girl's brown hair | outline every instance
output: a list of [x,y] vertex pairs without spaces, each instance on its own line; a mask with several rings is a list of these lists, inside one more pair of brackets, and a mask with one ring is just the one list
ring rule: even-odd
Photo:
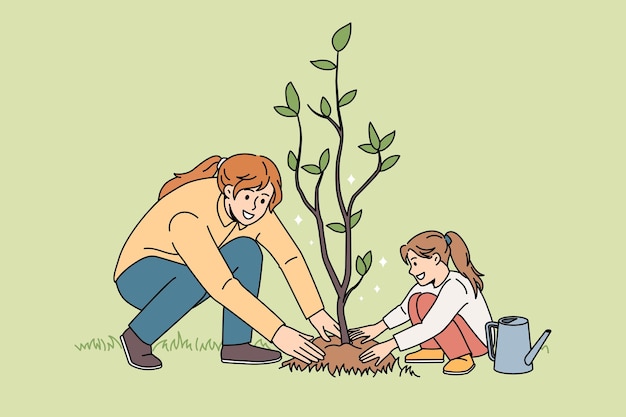
[[447,232],[445,235],[437,231],[425,231],[415,236],[408,241],[406,245],[401,246],[400,251],[401,256],[404,262],[408,264],[408,251],[412,250],[419,256],[423,258],[431,258],[437,252],[446,266],[451,257],[459,272],[469,280],[474,290],[475,297],[477,294],[478,290],[482,290],[484,286],[481,277],[485,276],[477,270],[471,262],[469,250],[460,235],[452,231]]
[[240,190],[257,188],[262,190],[269,183],[273,184],[274,192],[270,200],[269,208],[271,212],[282,199],[282,186],[280,174],[274,163],[267,157],[249,154],[236,154],[226,159],[220,164],[223,158],[219,156],[211,156],[186,173],[176,174],[174,178],[166,182],[160,190],[159,200],[178,188],[192,181],[209,178],[216,176],[219,189],[223,194],[226,184],[234,187],[234,198]]

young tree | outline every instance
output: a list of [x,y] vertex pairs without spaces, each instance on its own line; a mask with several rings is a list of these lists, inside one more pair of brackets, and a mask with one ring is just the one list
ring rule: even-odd
[[[342,109],[353,101],[358,93],[356,89],[340,94],[339,80],[340,54],[346,47],[351,37],[352,26],[350,22],[336,31],[332,37],[332,45],[336,53],[335,61],[322,59],[311,61],[312,65],[323,71],[334,71],[334,95],[332,106],[327,98],[322,96],[318,111],[307,105],[311,112],[332,125],[338,137],[338,143],[335,155],[334,174],[334,185],[337,203],[341,217],[340,221],[327,223],[323,219],[320,204],[320,186],[329,166],[332,151],[328,148],[321,153],[317,164],[302,164],[302,154],[303,134],[300,113],[300,98],[292,82],[288,83],[285,89],[286,106],[274,106],[275,111],[282,116],[296,119],[298,125],[299,137],[297,152],[289,151],[287,160],[289,168],[294,172],[295,185],[303,203],[315,218],[323,263],[337,295],[337,319],[340,327],[342,344],[350,343],[345,312],[346,303],[350,295],[360,284],[370,269],[372,261],[372,252],[368,251],[362,256],[353,257],[353,231],[362,218],[363,210],[354,211],[357,199],[379,174],[392,168],[399,159],[400,155],[394,155],[383,158],[382,153],[392,145],[395,135],[395,130],[381,138],[370,121],[368,128],[369,142],[358,146],[361,150],[375,157],[375,167],[365,182],[350,197],[344,197],[340,179],[340,171],[345,142],[345,129],[342,117]],[[342,234],[344,241],[343,266],[335,267],[330,259],[327,242],[327,229],[335,233]],[[300,180],[300,170],[317,177],[312,200],[308,198],[303,189]],[[353,260],[355,270],[359,277],[352,286],[353,268]]]

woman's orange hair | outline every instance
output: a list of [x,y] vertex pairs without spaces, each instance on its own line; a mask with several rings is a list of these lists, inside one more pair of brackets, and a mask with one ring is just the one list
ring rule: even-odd
[[408,250],[412,250],[419,256],[423,258],[430,258],[437,252],[446,266],[451,257],[459,272],[469,280],[474,290],[475,297],[477,294],[478,290],[482,290],[484,286],[480,277],[484,275],[477,270],[471,262],[469,250],[460,235],[452,231],[447,232],[445,235],[437,231],[425,231],[411,238],[406,245],[401,246],[400,251],[401,256],[404,262],[408,264]]
[[159,200],[178,188],[192,181],[209,178],[217,176],[218,188],[223,194],[226,184],[234,187],[234,197],[243,189],[264,189],[270,182],[275,190],[270,200],[269,210],[273,211],[274,207],[279,204],[282,199],[282,186],[280,174],[274,163],[267,157],[249,154],[236,154],[226,159],[216,156],[211,156],[186,173],[176,174],[174,178],[166,182],[160,190]]

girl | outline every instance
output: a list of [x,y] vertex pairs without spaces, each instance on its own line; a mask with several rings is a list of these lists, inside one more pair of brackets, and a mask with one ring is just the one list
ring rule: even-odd
[[[469,373],[475,366],[473,358],[487,353],[485,324],[491,320],[491,315],[482,294],[483,284],[481,276],[472,263],[468,249],[462,238],[455,232],[442,233],[435,231],[426,231],[415,236],[399,249],[404,262],[410,266],[409,272],[418,282],[409,292],[401,304],[391,311],[378,323],[349,331],[352,340],[363,337],[368,341],[380,335],[384,330],[393,328],[410,320],[412,326],[394,335],[392,339],[370,348],[359,356],[362,361],[367,362],[375,359],[379,362],[396,348],[404,350],[420,345],[422,350],[406,355],[405,363],[443,363],[445,354],[449,360],[443,368],[443,374],[460,375]],[[448,267],[451,258],[459,271],[451,271]]]
[[247,154],[238,154],[226,159],[213,155],[187,173],[177,175],[162,187],[158,200],[143,217],[129,236],[120,254],[113,277],[121,296],[140,311],[120,337],[129,365],[141,369],[159,369],[162,362],[152,354],[151,345],[191,309],[211,297],[224,306],[222,329],[223,346],[221,352],[222,362],[248,364],[272,363],[281,359],[281,353],[251,345],[252,327],[284,352],[309,363],[323,358],[323,352],[309,341],[313,338],[286,326],[276,315],[257,298],[261,277],[262,258],[261,245],[269,252],[279,265],[303,313],[324,340],[329,340],[325,331],[339,335],[338,325],[325,311],[315,285],[301,253],[274,212],[282,197],[280,176],[277,167],[266,157]]

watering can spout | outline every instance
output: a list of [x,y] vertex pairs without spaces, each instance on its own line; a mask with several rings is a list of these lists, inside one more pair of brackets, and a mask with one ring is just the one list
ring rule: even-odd
[[552,330],[548,329],[543,334],[531,349],[526,356],[525,355],[524,361],[527,365],[531,365],[533,361],[545,342],[549,335],[550,335],[551,331]]

